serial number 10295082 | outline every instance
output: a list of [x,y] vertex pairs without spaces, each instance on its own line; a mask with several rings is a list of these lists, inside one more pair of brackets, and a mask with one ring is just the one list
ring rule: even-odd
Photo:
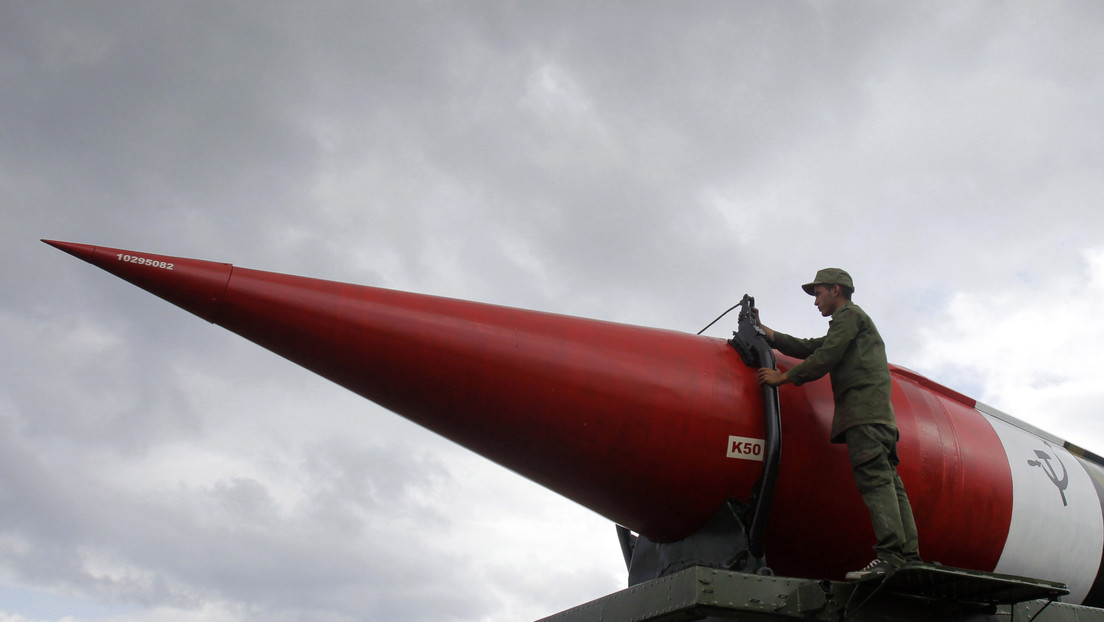
[[169,270],[174,270],[174,264],[172,263],[121,253],[116,256],[122,262],[131,263]]

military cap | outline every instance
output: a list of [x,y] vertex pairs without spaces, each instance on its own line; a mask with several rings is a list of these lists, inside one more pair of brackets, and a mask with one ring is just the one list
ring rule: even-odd
[[816,284],[829,285],[839,285],[847,288],[853,292],[855,288],[851,276],[844,270],[837,268],[826,268],[818,271],[813,281],[802,286],[802,288],[808,295],[814,295],[814,288]]

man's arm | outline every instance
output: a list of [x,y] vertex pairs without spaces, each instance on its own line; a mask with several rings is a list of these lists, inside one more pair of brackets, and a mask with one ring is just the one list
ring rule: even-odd
[[775,347],[786,354],[802,357],[798,350],[812,350],[804,358],[805,360],[784,373],[764,367],[759,370],[759,383],[775,386],[791,382],[801,384],[817,379],[825,375],[838,363],[859,331],[859,317],[847,308],[833,318],[827,335],[823,338],[799,340],[780,333],[773,339]]
[[759,327],[763,330],[767,337],[769,341],[773,342],[775,338],[775,332],[770,328],[760,322],[759,323]]
[[845,307],[834,315],[827,334],[815,350],[800,363],[787,371],[787,378],[796,384],[802,384],[819,378],[829,373],[843,357],[851,343],[859,332],[860,317],[851,307]]

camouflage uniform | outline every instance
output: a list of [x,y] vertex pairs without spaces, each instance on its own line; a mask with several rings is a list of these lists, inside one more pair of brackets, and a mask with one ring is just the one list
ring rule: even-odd
[[835,404],[831,433],[832,443],[846,443],[856,484],[870,513],[877,542],[874,548],[879,558],[897,566],[908,561],[920,561],[916,528],[910,504],[896,467],[900,463],[895,448],[899,436],[890,397],[890,378],[884,344],[871,318],[859,307],[848,300],[833,313],[827,336],[813,339],[800,339],[775,331],[772,345],[784,354],[805,360],[787,372],[787,376],[796,386],[830,374]]

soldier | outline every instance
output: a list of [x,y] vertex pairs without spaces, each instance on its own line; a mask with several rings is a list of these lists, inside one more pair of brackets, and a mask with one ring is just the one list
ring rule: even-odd
[[775,348],[784,354],[805,360],[786,372],[765,368],[759,370],[759,383],[775,386],[791,382],[797,386],[830,374],[835,406],[830,439],[832,443],[846,443],[856,485],[870,513],[877,542],[874,548],[878,556],[863,569],[847,573],[846,578],[852,580],[885,573],[907,562],[920,562],[917,533],[910,503],[896,468],[899,463],[896,447],[899,436],[890,397],[890,378],[884,343],[870,317],[851,300],[854,286],[850,275],[842,269],[827,268],[817,272],[813,282],[802,286],[805,292],[815,297],[814,302],[823,316],[831,318],[827,336],[811,339],[799,339],[760,325]]

